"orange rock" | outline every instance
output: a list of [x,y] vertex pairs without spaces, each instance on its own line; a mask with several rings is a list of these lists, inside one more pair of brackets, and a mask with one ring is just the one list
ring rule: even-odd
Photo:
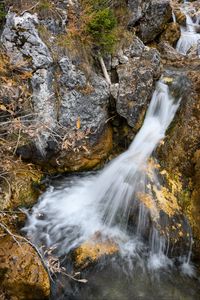
[[50,283],[48,275],[38,255],[32,247],[28,243],[18,240],[20,241],[19,246],[9,235],[0,239],[0,273],[1,289],[0,293],[3,291],[6,299],[27,300],[39,300],[48,299],[50,292]]
[[118,247],[114,242],[110,240],[106,240],[104,241],[100,239],[96,240],[96,237],[93,239],[84,243],[78,248],[76,249],[74,254],[75,256],[76,267],[79,268],[84,268],[88,266],[89,264],[97,262],[98,260],[104,256],[107,256],[112,255],[118,252]]

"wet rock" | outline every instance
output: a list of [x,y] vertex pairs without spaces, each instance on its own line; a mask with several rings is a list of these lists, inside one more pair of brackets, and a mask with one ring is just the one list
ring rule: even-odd
[[182,86],[185,89],[180,108],[171,127],[168,132],[167,136],[163,145],[159,147],[158,154],[161,165],[167,170],[174,181],[182,184],[178,197],[179,203],[182,207],[191,224],[193,233],[194,243],[193,248],[195,255],[199,258],[200,237],[199,232],[199,219],[198,215],[199,207],[199,197],[198,199],[199,187],[197,180],[199,175],[198,168],[198,153],[200,136],[199,131],[200,102],[199,93],[199,88],[200,84],[199,79],[199,72],[196,68],[196,61],[191,60],[185,60],[185,64],[181,64],[177,61],[176,65],[181,68],[177,73],[184,75],[187,83],[183,83]]
[[200,179],[199,181],[200,175],[200,149],[198,149],[194,154],[193,160],[194,166],[194,173],[192,177],[193,183],[193,188],[191,196],[191,200],[190,198],[189,201],[187,208],[187,214],[192,225],[193,231],[193,233],[196,239],[195,248],[197,255],[199,255],[200,245],[200,200],[199,202],[200,196]]
[[27,243],[19,238],[19,245],[10,235],[5,237],[1,237],[0,242],[0,270],[1,290],[4,294],[6,299],[11,299],[26,300],[30,299],[39,300],[48,299],[50,292],[50,284],[48,275],[44,268],[40,259],[34,249]]
[[138,121],[141,121],[148,103],[152,95],[154,87],[154,83],[155,79],[159,77],[160,73],[160,59],[158,51],[156,49],[145,47],[143,43],[137,38],[134,38],[133,42],[130,47],[124,50],[124,54],[129,58],[127,63],[118,65],[116,69],[119,81],[118,84],[111,85],[111,92],[116,102],[116,109],[119,115],[125,118],[130,126],[132,127],[136,126]]
[[167,67],[165,68],[173,68],[194,69],[198,68],[199,64],[199,59],[197,55],[191,56],[185,56],[179,53],[171,46],[170,46],[168,42],[164,42],[164,41],[158,44],[158,49],[161,55],[161,59],[162,63]]
[[113,241],[109,240],[102,240],[101,235],[101,233],[97,233],[90,241],[86,242],[83,243],[80,247],[76,249],[73,255],[74,255],[75,261],[75,267],[78,269],[84,269],[90,266],[90,265],[98,262],[104,257],[110,256],[115,254],[119,251],[118,247]]
[[177,168],[187,176],[188,175],[192,174],[193,165],[192,162],[192,158],[198,146],[199,136],[198,123],[199,125],[199,118],[198,114],[199,108],[199,96],[198,92],[199,88],[198,72],[192,71],[185,74],[186,82],[182,86],[185,90],[180,109],[175,119],[174,125],[167,136],[165,143],[160,150],[162,153],[164,159],[164,155],[166,159],[166,164],[170,165],[171,168]]
[[[59,153],[57,157],[52,157],[50,160],[50,164],[56,168],[59,172],[67,171],[90,170],[95,167],[99,165],[107,158],[108,154],[111,150],[113,145],[112,136],[112,130],[109,126],[103,130],[99,136],[98,135],[90,136],[88,140],[87,134],[85,137],[85,133],[80,131],[76,131],[75,134],[71,133],[71,135],[67,137],[64,142],[63,146],[65,150]],[[76,139],[78,140],[77,144],[73,144],[74,142],[76,143]],[[80,134],[80,141],[79,139]]]
[[186,25],[186,17],[184,13],[180,10],[180,6],[178,5],[177,5],[173,7],[173,11],[175,15],[176,20],[179,25],[184,26]]

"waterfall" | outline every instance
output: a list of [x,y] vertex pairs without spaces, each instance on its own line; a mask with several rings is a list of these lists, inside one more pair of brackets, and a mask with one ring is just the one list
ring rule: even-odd
[[173,23],[177,23],[175,14],[172,10],[172,13]]
[[200,24],[199,23],[200,21],[198,16],[196,17],[196,21],[193,21],[192,17],[190,15],[191,11],[192,13],[196,13],[195,12],[194,8],[192,8],[191,4],[186,1],[185,1],[183,6],[182,8],[182,12],[185,14],[186,18],[186,24],[185,28],[183,25],[181,28],[181,36],[178,42],[176,47],[177,51],[184,55],[186,55],[191,48],[198,45],[198,44],[200,40],[200,35],[196,30],[196,26],[199,26]]
[[[25,229],[30,239],[40,247],[44,245],[47,247],[54,247],[58,249],[58,255],[62,255],[68,253],[80,245],[80,244],[93,238],[100,233],[102,238],[112,240],[117,245],[122,256],[130,256],[148,251],[148,265],[151,269],[172,264],[167,257],[169,246],[169,242],[165,236],[161,235],[158,229],[160,224],[161,218],[159,213],[160,209],[154,199],[151,184],[153,187],[154,191],[160,192],[161,185],[157,175],[153,167],[149,172],[148,165],[149,158],[156,147],[165,136],[165,133],[175,114],[179,105],[180,99],[174,99],[170,93],[168,85],[161,79],[157,84],[142,127],[131,144],[128,150],[112,161],[101,171],[94,175],[90,175],[79,179],[71,177],[67,184],[58,190],[51,188],[41,197],[38,204],[33,208],[32,213],[28,215],[28,220]],[[132,229],[129,231],[129,227],[130,218],[132,221]],[[143,202],[139,199],[144,198]],[[165,200],[163,197],[163,204]]]

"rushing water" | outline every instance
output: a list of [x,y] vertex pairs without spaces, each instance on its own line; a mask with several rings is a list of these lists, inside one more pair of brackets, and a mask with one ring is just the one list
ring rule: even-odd
[[190,15],[190,14],[194,14],[195,15],[197,13],[191,3],[185,1],[182,7],[182,12],[185,14],[186,18],[186,27],[182,26],[181,29],[181,36],[178,42],[176,47],[177,51],[184,55],[186,55],[191,48],[195,46],[196,48],[200,40],[200,34],[196,31],[197,26],[200,26],[200,16],[196,15],[193,21],[193,19]]
[[[170,271],[176,263],[177,267],[175,271],[194,276],[193,269],[190,265],[191,246],[192,240],[189,234],[189,243],[187,251],[176,259],[169,253],[170,245],[169,236],[160,233],[158,229],[162,222],[163,218],[157,203],[154,199],[151,185],[155,187],[157,191],[161,191],[161,185],[159,177],[155,170],[151,168],[149,176],[148,160],[155,148],[165,136],[165,132],[173,119],[182,97],[173,98],[168,86],[162,78],[157,84],[142,127],[131,144],[128,150],[112,161],[101,171],[95,174],[89,174],[85,176],[72,176],[65,179],[59,188],[50,187],[48,191],[39,199],[39,203],[34,207],[28,219],[25,229],[30,239],[39,247],[45,246],[46,248],[53,247],[57,256],[62,257],[68,254],[86,241],[93,239],[97,233],[101,235],[101,241],[111,240],[118,248],[118,260],[121,264],[121,269],[129,274],[128,278],[123,280],[119,293],[125,292],[129,280],[138,285],[138,289],[132,290],[132,297],[121,298],[111,293],[116,285],[120,264],[117,264],[117,269],[111,266],[113,279],[107,287],[112,295],[89,293],[92,298],[86,295],[81,298],[77,296],[69,299],[121,299],[149,299],[145,291],[141,297],[136,293],[142,293],[142,282],[148,286],[152,285],[148,272],[163,270],[163,269]],[[108,263],[103,270],[102,276],[99,271],[94,274],[89,273],[85,275],[102,282],[104,274],[106,282],[111,275],[108,269]],[[139,195],[147,195],[151,197],[150,209],[141,201]],[[165,218],[165,225],[167,228],[170,218]],[[141,273],[146,274],[140,282]],[[164,285],[171,285],[166,281]],[[185,299],[198,299],[189,297]],[[94,285],[89,285],[92,290]],[[131,278],[134,273],[135,279]],[[184,299],[179,297],[173,299]],[[173,217],[174,222],[178,221]],[[177,293],[181,294],[178,288]]]
[[[158,265],[169,262],[164,255],[167,246],[165,238],[161,236],[155,226],[149,224],[153,222],[159,223],[160,215],[155,201],[150,204],[152,208],[149,216],[149,211],[144,204],[138,201],[138,194],[152,193],[148,186],[149,180],[147,174],[147,162],[151,154],[158,144],[165,136],[165,132],[173,118],[179,105],[180,99],[174,99],[170,94],[168,86],[162,80],[158,82],[150,104],[142,127],[127,151],[122,154],[105,167],[99,174],[76,180],[71,186],[67,186],[61,190],[50,190],[45,193],[33,210],[29,216],[26,228],[27,233],[36,244],[40,245],[44,244],[48,247],[56,246],[60,255],[64,254],[77,247],[83,242],[89,240],[96,232],[100,232],[106,238],[112,238],[119,246],[122,252],[126,249],[128,251],[133,252],[142,247],[142,241],[148,227],[152,227],[148,234],[149,245],[151,255],[149,264]],[[127,230],[130,215],[137,215],[135,223],[135,230],[130,237]],[[156,173],[152,170],[151,179],[159,191],[160,184]],[[155,261],[151,260],[155,257]]]

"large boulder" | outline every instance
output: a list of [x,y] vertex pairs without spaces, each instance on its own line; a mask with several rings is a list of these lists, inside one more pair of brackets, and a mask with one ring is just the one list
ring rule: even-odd
[[162,32],[166,25],[168,23],[172,16],[172,11],[169,0],[152,0],[147,10],[143,20],[142,21],[139,25],[138,30],[138,34],[143,41],[144,43],[149,42],[156,38],[156,36],[160,34]]
[[118,83],[111,86],[111,92],[116,102],[116,109],[119,115],[126,119],[128,123],[131,127],[138,127],[138,121],[140,125],[146,109],[153,92],[155,80],[160,76],[160,58],[159,54],[157,50],[153,48],[145,47],[141,40],[135,36],[130,46],[130,47],[123,50],[123,57],[121,52],[118,56],[119,65],[115,68],[118,76]]
[[172,11],[169,0],[162,0],[140,1],[135,1],[129,0],[128,4],[130,9],[132,13],[129,25],[131,27],[135,26],[137,33],[144,43],[149,42],[153,40],[164,30],[166,25],[172,17]]

